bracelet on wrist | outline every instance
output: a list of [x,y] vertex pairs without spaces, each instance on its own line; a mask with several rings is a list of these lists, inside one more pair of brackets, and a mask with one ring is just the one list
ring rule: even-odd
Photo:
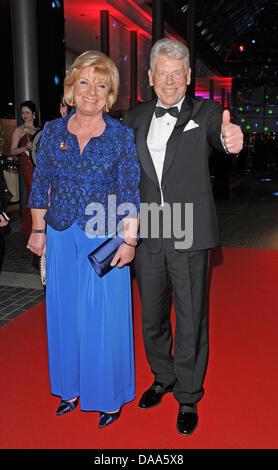
[[137,246],[137,242],[133,243],[125,240],[123,238],[123,243],[125,243],[127,245],[135,248]]
[[46,233],[46,230],[44,229],[32,229],[32,233]]

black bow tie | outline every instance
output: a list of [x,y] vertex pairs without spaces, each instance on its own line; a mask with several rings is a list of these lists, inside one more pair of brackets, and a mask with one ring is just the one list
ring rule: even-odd
[[174,117],[177,118],[179,114],[179,110],[177,106],[169,108],[165,108],[157,106],[156,105],[155,112],[155,116],[158,118],[163,116],[167,113],[168,113]]

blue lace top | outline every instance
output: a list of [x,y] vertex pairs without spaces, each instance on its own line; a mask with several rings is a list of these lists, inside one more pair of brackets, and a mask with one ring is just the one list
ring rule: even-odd
[[[74,108],[69,115],[46,123],[43,130],[36,161],[36,166],[33,176],[32,188],[28,204],[31,208],[46,209],[45,220],[53,228],[57,230],[64,230],[75,222],[84,230],[93,234],[104,235],[114,233],[118,223],[124,216],[136,218],[140,203],[138,186],[140,177],[140,171],[133,131],[103,112],[103,118],[106,124],[105,130],[100,136],[91,138],[80,156],[80,149],[77,137],[68,131],[67,127],[68,121],[75,111]],[[51,187],[49,200],[48,191]]]

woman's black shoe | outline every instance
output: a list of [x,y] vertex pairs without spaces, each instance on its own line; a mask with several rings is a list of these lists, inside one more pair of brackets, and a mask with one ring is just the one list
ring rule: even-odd
[[106,412],[100,413],[99,422],[99,428],[103,428],[110,424],[111,424],[117,420],[120,416],[121,412],[121,407],[117,412],[113,413],[104,413]]
[[75,409],[77,406],[79,399],[79,397],[77,397],[77,399],[71,402],[63,400],[61,400],[60,404],[57,410],[56,415],[62,415]]

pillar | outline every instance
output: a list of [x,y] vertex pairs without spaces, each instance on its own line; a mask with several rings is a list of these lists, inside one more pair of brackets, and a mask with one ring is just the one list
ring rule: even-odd
[[187,41],[190,55],[191,77],[191,83],[189,87],[189,93],[193,98],[195,95],[196,70],[196,68],[195,35],[195,8],[196,0],[188,0],[187,21]]
[[222,88],[221,91],[221,98],[222,106],[225,107],[225,88]]
[[131,97],[130,101],[130,105],[133,106],[137,104],[138,100],[137,85],[138,87],[137,78],[137,32],[135,31],[131,31],[130,34],[130,87],[131,85],[130,93]]
[[212,99],[213,101],[214,97],[214,80],[212,79],[210,79],[210,99]]
[[164,37],[164,32],[163,11],[163,1],[161,0],[153,0],[152,3],[152,44],[153,44],[158,40]]
[[37,111],[39,111],[39,93],[38,62],[37,39],[37,13],[36,0],[11,0],[11,12],[12,32],[13,52],[14,74],[15,96],[15,101],[17,116],[17,123],[20,124],[20,104],[26,100],[31,100],[37,105]]
[[[36,0],[10,0],[11,10],[12,36],[14,72],[15,101],[16,117],[17,125],[21,123],[20,108],[20,104],[26,100],[32,100],[36,105],[39,114],[39,85],[38,62],[37,39],[37,5]],[[20,209],[20,217],[23,218],[24,205],[25,201],[25,189],[21,172],[20,170],[19,175]]]
[[100,48],[102,52],[108,56],[109,56],[109,11],[104,10],[100,10]]
[[230,109],[231,107],[231,93],[229,92],[227,92],[227,108]]

